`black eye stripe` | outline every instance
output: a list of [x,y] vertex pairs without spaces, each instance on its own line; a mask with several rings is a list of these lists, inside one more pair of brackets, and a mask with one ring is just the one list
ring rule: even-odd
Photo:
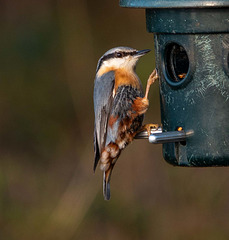
[[[129,55],[132,56],[136,54],[136,51],[129,52],[119,51],[117,52],[116,52],[109,54],[106,55],[101,58],[97,68],[97,72],[101,66],[103,62],[104,61],[105,61],[112,58],[119,58],[124,57]],[[117,56],[117,54],[120,54],[120,56]]]
[[115,52],[104,56],[101,60],[103,61],[107,60],[111,58],[120,57],[124,57],[130,55],[132,56],[136,54],[136,51],[131,52],[127,52],[119,51],[120,52]]

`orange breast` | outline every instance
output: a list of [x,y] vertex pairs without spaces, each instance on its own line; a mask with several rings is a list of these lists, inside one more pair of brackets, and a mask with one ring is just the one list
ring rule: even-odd
[[115,71],[115,68],[113,67],[101,67],[97,73],[97,74],[99,77],[106,73],[111,71]]
[[122,85],[130,85],[135,88],[140,90],[141,89],[141,85],[139,80],[136,74],[132,71],[132,72],[124,70],[125,69],[119,69],[115,71],[115,91],[117,91],[118,87]]
[[98,76],[101,76],[106,73],[110,71],[114,71],[115,73],[115,93],[119,86],[124,85],[130,85],[135,88],[141,90],[142,90],[142,87],[140,81],[137,76],[135,72],[134,71],[130,71],[123,68],[117,69],[116,69],[113,67],[102,67],[97,73]]

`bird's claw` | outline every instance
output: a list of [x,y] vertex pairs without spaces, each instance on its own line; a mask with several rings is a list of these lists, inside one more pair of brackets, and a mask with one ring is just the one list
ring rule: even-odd
[[158,130],[159,126],[160,128],[159,124],[145,124],[142,128],[143,131],[147,131],[148,136],[149,138],[150,134],[157,130]]
[[149,91],[151,85],[159,78],[157,71],[157,69],[154,69],[152,73],[150,75],[147,81],[146,91],[145,93],[145,97],[147,100]]
[[152,82],[153,83],[159,78],[158,73],[156,67],[153,72],[150,74],[148,82],[149,80],[151,86]]

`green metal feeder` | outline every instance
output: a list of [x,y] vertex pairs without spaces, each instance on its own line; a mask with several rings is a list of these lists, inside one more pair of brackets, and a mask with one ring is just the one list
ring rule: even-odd
[[[151,142],[158,141],[154,139],[162,137],[163,149],[163,154],[166,161],[174,165],[185,166],[229,166],[229,1],[198,1],[152,0],[121,0],[120,5],[124,7],[146,8],[146,22],[148,31],[154,33],[155,38],[156,60],[156,64],[160,78],[160,97],[161,107],[162,133],[157,133],[151,136]],[[163,141],[163,136],[170,136],[174,136],[167,141]],[[179,139],[178,134],[183,134],[183,138]],[[183,131],[176,131],[181,128]]]

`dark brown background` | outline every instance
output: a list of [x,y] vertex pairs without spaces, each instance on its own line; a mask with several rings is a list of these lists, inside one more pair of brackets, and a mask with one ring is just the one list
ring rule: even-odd
[[[8,240],[27,239],[83,240],[94,239],[103,240],[172,239],[228,239],[229,233],[229,172],[228,168],[176,168],[169,165],[163,160],[160,145],[151,145],[147,141],[139,140],[130,145],[122,154],[114,170],[111,186],[112,194],[111,202],[104,201],[102,195],[102,174],[99,169],[93,175],[93,84],[97,60],[104,52],[113,47],[122,45],[142,49],[148,48],[153,49],[153,35],[146,32],[144,10],[124,9],[119,7],[118,2],[101,0],[95,1],[58,1],[0,0],[0,161],[0,238]],[[160,119],[158,83],[156,83],[150,90],[150,108],[146,116],[145,122],[159,123]],[[155,67],[153,51],[139,61],[137,72],[145,87],[147,77]]]

